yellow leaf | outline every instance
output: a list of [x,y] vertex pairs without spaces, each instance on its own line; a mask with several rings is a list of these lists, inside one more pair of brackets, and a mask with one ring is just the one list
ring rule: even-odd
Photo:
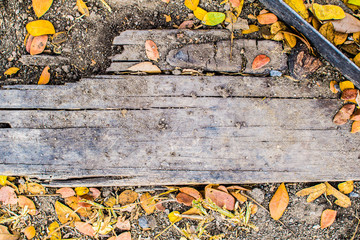
[[38,20],[30,22],[26,25],[26,28],[30,35],[35,36],[33,37],[43,35],[53,34],[55,33],[55,29],[52,23],[46,20]]
[[345,13],[343,9],[341,7],[333,5],[322,5],[315,3],[312,6],[313,11],[315,16],[321,21],[326,20],[330,20],[334,19],[334,20],[338,19],[342,19],[345,18]]
[[[80,221],[80,219],[79,217],[73,210],[59,202],[60,201],[56,201],[55,206],[55,210],[59,220],[62,224],[64,224],[70,221]],[[70,226],[74,226],[74,223],[71,223]]]
[[320,196],[324,193],[325,193],[326,189],[326,185],[323,183],[317,185],[307,188],[306,188],[296,193],[297,196],[304,196],[309,195],[307,199],[307,202],[311,202],[318,198]]
[[170,222],[173,223],[179,222],[179,221],[183,218],[178,216],[180,213],[178,211],[174,211],[170,213],[169,212],[168,217]]
[[245,30],[242,30],[242,34],[248,34],[259,31],[259,27],[255,25],[249,25],[249,29]]
[[276,41],[280,41],[284,40],[284,34],[281,32],[276,33],[278,34],[273,35],[272,40]]
[[59,230],[55,230],[59,228],[59,226],[58,222],[55,221],[51,223],[48,228],[49,230],[50,240],[61,240],[61,231]]
[[37,183],[27,183],[27,188],[28,192],[30,192],[32,194],[45,194],[46,192],[45,188],[41,185]]
[[343,81],[339,83],[339,86],[342,92],[343,91],[346,89],[354,89],[354,84],[350,81]]
[[333,196],[338,199],[334,203],[342,207],[346,208],[350,206],[351,206],[351,202],[350,198],[345,195],[330,185],[329,183],[325,182],[326,186],[326,194],[329,195],[333,195]]
[[321,26],[321,24],[319,20],[317,18],[313,17],[311,21],[313,26],[316,30],[319,30]]
[[355,32],[357,33],[353,33],[353,38],[355,42],[360,43],[360,32]]
[[283,1],[287,4],[299,14],[302,18],[307,19],[309,17],[309,13],[305,5],[303,0],[285,0]]
[[71,208],[71,209],[76,210],[77,213],[81,215],[79,216],[85,217],[85,218],[90,216],[92,214],[91,207],[86,207],[80,202],[81,198],[82,197],[76,196],[73,196],[65,198],[65,204]]
[[88,7],[87,6],[84,1],[80,0],[77,0],[76,4],[78,8],[78,11],[82,14],[88,17],[89,16],[90,16]]
[[102,235],[105,235],[112,231],[114,228],[108,223],[102,222],[98,223],[100,222],[95,222],[93,225],[93,229],[98,233]]
[[282,183],[279,187],[270,201],[269,206],[270,213],[272,218],[275,220],[279,220],[283,214],[287,207],[289,202],[289,196],[284,183]]
[[186,7],[190,8],[189,9],[194,11],[197,7],[199,3],[199,0],[185,0],[185,3],[184,3]]
[[353,59],[354,63],[359,67],[360,67],[360,53],[358,53]]
[[50,79],[50,75],[49,71],[50,67],[48,66],[46,66],[43,70],[43,71],[39,79],[38,84],[39,85],[44,85],[48,83]]
[[320,34],[321,34],[332,43],[334,42],[335,32],[334,28],[331,22],[329,22],[321,26],[319,30]]
[[166,22],[170,22],[172,19],[170,15],[168,15],[164,14],[165,20]]
[[184,212],[183,211],[183,215],[201,215],[201,211],[197,208],[193,207],[192,208]]
[[271,35],[272,34],[276,34],[280,31],[286,30],[286,26],[283,22],[279,21],[278,21],[274,23],[273,23],[270,28]]
[[340,45],[342,44],[347,40],[348,34],[346,33],[335,32],[334,40],[333,40],[335,45]]
[[75,191],[78,196],[80,196],[87,194],[89,191],[89,189],[87,187],[77,187],[76,186]]
[[226,11],[226,15],[225,22],[231,23],[235,23],[237,19],[237,17],[230,11]]
[[36,233],[35,227],[33,226],[29,226],[27,227],[23,230],[22,231],[25,235],[28,238],[26,239],[31,239],[35,237]]
[[204,17],[202,21],[204,25],[214,26],[221,23],[225,20],[225,14],[220,12],[208,12]]
[[16,67],[12,67],[8,69],[4,72],[4,75],[12,75],[18,72],[20,69]]
[[348,194],[352,192],[354,188],[354,184],[353,181],[348,181],[338,184],[338,188],[340,191],[341,192],[345,194]]
[[116,203],[116,198],[111,196],[111,197],[107,199],[104,203],[105,205],[109,207],[113,207]]
[[146,213],[146,214],[150,214],[154,212],[156,207],[155,206],[156,203],[152,196],[147,192],[147,193],[142,194],[140,197],[140,203],[142,207]]
[[7,177],[8,176],[0,176],[0,185],[5,186],[6,185]]
[[35,215],[36,213],[36,208],[34,202],[30,199],[24,196],[18,196],[18,201],[19,207],[23,208],[27,207],[28,210],[30,215]]
[[197,7],[193,12],[195,17],[200,20],[202,21],[204,18],[204,17],[207,13],[207,11],[199,7]]
[[161,73],[161,72],[160,68],[153,64],[154,63],[148,62],[142,62],[137,64],[136,64],[128,68],[127,70],[135,72],[140,72],[153,73]]
[[45,14],[49,9],[51,6],[53,2],[53,0],[32,0],[32,5],[35,13],[38,18],[39,18]]
[[234,192],[229,192],[241,203],[243,203],[247,201],[247,197],[246,197],[239,192],[240,191],[236,191]]
[[125,190],[119,195],[118,200],[120,205],[123,206],[130,204],[135,202],[138,197],[138,193],[134,192],[136,191],[129,190]]
[[321,216],[321,229],[323,229],[329,226],[334,222],[336,217],[337,211],[329,209],[325,209],[327,210],[324,210]]
[[236,13],[237,17],[241,14],[243,8],[244,2],[244,0],[237,0],[239,1],[239,5],[236,7],[234,7],[234,11],[235,10],[237,14]]
[[297,42],[296,37],[288,33],[284,32],[283,35],[284,33],[284,38],[287,44],[292,48],[294,48],[295,47]]

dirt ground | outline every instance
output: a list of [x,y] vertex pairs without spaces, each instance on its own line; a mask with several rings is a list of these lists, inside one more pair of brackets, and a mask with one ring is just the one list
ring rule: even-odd
[[[76,0],[55,0],[51,8],[42,18],[53,23],[57,32],[67,31],[68,37],[67,41],[61,45],[60,55],[69,59],[68,64],[59,64],[51,66],[52,77],[49,84],[59,84],[76,81],[82,77],[104,73],[110,62],[109,57],[122,50],[111,47],[112,39],[122,31],[129,29],[171,29],[189,19],[191,11],[184,6],[183,1],[177,0],[170,0],[169,4],[165,3],[160,0],[107,0],[113,12],[108,12],[99,0],[91,0],[87,2],[90,12],[90,17],[82,17],[76,8]],[[209,225],[207,229],[210,235],[224,234],[224,239],[351,239],[358,223],[360,204],[360,183],[355,183],[355,190],[350,196],[353,205],[346,209],[333,204],[334,199],[322,196],[312,203],[307,203],[305,197],[297,197],[294,193],[305,187],[314,185],[311,183],[288,183],[287,186],[291,202],[281,220],[284,225],[271,219],[270,214],[260,207],[258,211],[250,220],[259,228],[258,232],[252,230],[248,233],[237,226],[233,226],[219,217]],[[15,76],[7,77],[1,74],[0,84],[36,84],[42,70],[42,66],[25,66],[19,61],[22,55],[27,55],[24,45],[26,33],[25,25],[29,22],[36,19],[32,9],[30,0],[2,0],[0,23],[0,73],[11,67],[17,67],[21,69]],[[131,231],[133,239],[152,239],[170,224],[167,214],[173,211],[182,211],[188,208],[173,201],[164,204],[166,210],[149,215],[145,215],[143,211],[131,223]],[[57,219],[54,209],[55,200],[63,200],[59,197],[32,197],[40,213],[25,220],[22,224],[26,225],[30,222],[35,224],[40,239],[47,235],[47,226]],[[344,79],[338,71],[322,60],[324,65],[307,80],[311,86],[316,85],[327,87],[330,80],[340,81]],[[253,190],[251,194],[259,203],[267,209],[270,200],[279,184],[260,184],[248,186]],[[338,214],[335,223],[327,229],[320,229],[320,217],[323,210],[328,208],[337,210]],[[257,15],[263,8],[256,0],[246,0],[241,16],[245,17],[249,14]],[[224,5],[220,5],[220,1],[202,0],[199,5],[209,11],[224,11]],[[88,239],[70,227],[62,228],[63,238]],[[158,238],[161,239],[180,239],[181,235],[174,228],[170,228]],[[124,190],[117,187],[100,189],[104,198],[114,195]],[[183,220],[175,224],[180,227],[191,226],[196,226],[197,222],[193,220]],[[49,45],[47,54],[52,55],[53,46]],[[167,23],[164,15],[170,15],[172,20]],[[246,37],[255,38],[260,38],[257,33]],[[360,239],[359,231],[353,239]],[[143,188],[135,188],[136,191],[143,192]],[[200,23],[195,21],[195,25],[199,27]],[[224,28],[220,25],[212,28]],[[110,235],[99,238],[107,239]],[[149,227],[145,229],[139,225]],[[21,239],[26,239],[23,235]]]

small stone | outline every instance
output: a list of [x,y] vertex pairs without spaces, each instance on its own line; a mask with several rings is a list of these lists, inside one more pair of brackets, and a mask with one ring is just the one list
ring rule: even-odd
[[144,229],[150,228],[149,227],[148,222],[146,217],[144,215],[142,218],[141,216],[138,220],[139,226]]
[[180,69],[176,69],[172,71],[172,74],[175,75],[180,75],[181,74],[181,70]]
[[320,225],[315,225],[314,224],[313,229],[319,229],[320,227]]
[[359,196],[359,194],[355,192],[351,192],[349,195],[349,197],[351,197],[358,198]]
[[65,65],[61,67],[62,69],[65,73],[69,73],[70,71],[70,66],[69,65]]
[[73,19],[75,18],[71,15],[68,15],[65,17],[71,21],[75,20]]
[[282,76],[282,72],[275,70],[271,70],[270,72],[270,76],[273,77],[278,77]]
[[257,201],[260,203],[262,203],[263,202],[265,198],[265,194],[264,193],[261,189],[257,188],[255,188],[248,194],[252,197]]
[[63,70],[59,67],[55,69],[56,74],[57,73],[61,73],[62,71]]

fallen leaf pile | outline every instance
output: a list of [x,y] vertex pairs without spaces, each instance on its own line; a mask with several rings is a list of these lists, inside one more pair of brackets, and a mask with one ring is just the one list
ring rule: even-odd
[[343,81],[338,83],[335,81],[330,81],[330,90],[335,93],[341,92],[341,99],[344,100],[344,104],[336,114],[333,119],[333,122],[337,125],[341,125],[346,124],[349,120],[353,121],[352,126],[351,133],[355,133],[360,131],[360,108],[359,110],[360,99],[359,90],[355,88],[354,84],[350,81]]

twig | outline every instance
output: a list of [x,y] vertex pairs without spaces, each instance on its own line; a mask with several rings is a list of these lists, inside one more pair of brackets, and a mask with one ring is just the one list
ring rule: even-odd
[[107,10],[111,13],[112,11],[111,7],[104,1],[106,0],[100,0]]
[[27,197],[51,197],[62,196],[59,194],[32,194],[28,195],[24,195]]
[[356,217],[358,220],[357,227],[356,225],[355,231],[351,239],[349,240],[354,240],[357,232],[358,230],[359,225],[360,223],[360,219]]

